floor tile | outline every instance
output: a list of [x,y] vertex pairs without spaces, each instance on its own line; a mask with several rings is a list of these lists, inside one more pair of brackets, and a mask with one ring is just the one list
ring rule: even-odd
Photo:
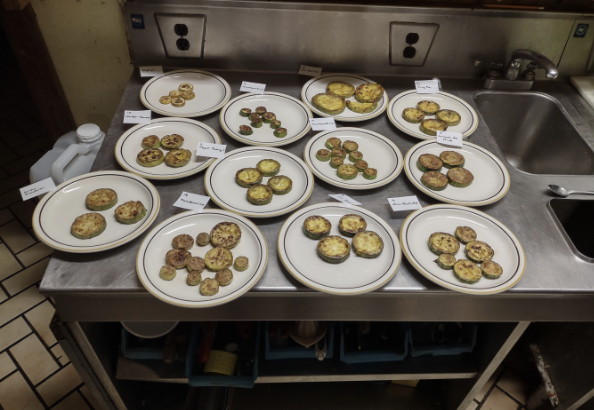
[[0,303],[7,299],[7,297],[3,290],[1,288],[0,290]]
[[0,210],[0,225],[2,225],[14,219],[14,216],[10,210],[5,208],[5,209]]
[[45,299],[39,292],[38,288],[34,286],[7,300],[0,305],[0,327],[14,318],[41,302]]
[[489,379],[487,382],[479,392],[475,398],[475,400],[479,402],[479,403],[482,402],[485,396],[491,388],[497,379],[498,377],[505,368],[502,364],[493,374]]
[[18,156],[25,156],[48,146],[52,145],[52,141],[47,137],[42,137],[18,147],[14,148],[14,150]]
[[11,206],[9,207],[12,212],[26,228],[31,228],[32,224],[32,216],[34,212],[35,208],[37,204],[33,200],[29,200]]
[[87,386],[85,385],[80,388],[80,391],[95,410],[100,410],[101,408],[98,404],[95,398],[91,393]]
[[70,362],[69,358],[68,357],[63,350],[60,344],[58,343],[50,349],[52,353],[60,363],[63,367],[64,366]]
[[[14,151],[7,146],[4,142],[0,141],[0,166],[3,166],[18,159],[19,157]],[[32,152],[36,151],[36,149],[31,151]]]
[[0,404],[4,410],[43,410],[44,408],[37,398],[37,397],[26,382],[20,372],[16,372],[0,383]]
[[[27,323],[20,317],[0,328],[0,352],[8,348],[8,347],[32,332],[32,330]],[[0,305],[0,308],[4,305]]]
[[6,193],[0,194],[0,209],[6,208],[8,206],[14,204],[18,202],[22,202],[22,198],[18,189],[14,189]]
[[35,241],[23,227],[18,221],[12,221],[0,227],[0,236],[5,244],[8,246],[13,253],[17,253],[36,243]]
[[89,407],[82,397],[78,391],[76,391],[70,395],[65,399],[54,407],[53,406],[52,410],[88,410]]
[[37,335],[32,334],[9,349],[15,360],[20,366],[31,383],[35,385],[39,383],[55,371],[59,369],[58,365],[50,354],[42,344]]
[[10,110],[10,115],[8,119],[11,124],[23,132],[34,128],[39,125],[30,117],[21,110],[19,109]]
[[0,281],[11,275],[21,270],[23,268],[16,259],[12,255],[12,254],[5,244],[0,244]]
[[47,130],[42,126],[38,126],[36,127],[31,129],[24,132],[27,137],[31,140],[33,140],[43,136],[47,134]]
[[507,395],[497,388],[495,388],[490,394],[484,404],[482,405],[481,410],[515,410],[519,407],[517,403],[512,399],[507,396]]
[[57,341],[54,336],[49,327],[50,323],[55,311],[55,309],[48,300],[25,314],[26,319],[30,322],[47,346],[53,346]]
[[5,280],[2,283],[9,295],[13,295],[38,282],[42,279],[50,259],[49,257],[48,257]]
[[0,354],[0,379],[4,378],[5,377],[16,369],[16,367],[14,363],[10,357],[6,352]]
[[527,385],[525,381],[520,375],[510,368],[507,368],[498,383],[498,386],[513,397],[518,401],[524,405],[528,396],[528,389]]
[[23,144],[29,142],[29,140],[24,133],[22,133],[14,127],[10,127],[4,130],[0,133],[0,137],[5,144],[11,148],[13,148]]
[[8,177],[8,174],[5,172],[0,168],[0,180],[2,180]]
[[26,156],[20,158],[16,161],[14,161],[4,166],[4,171],[8,173],[9,175],[13,175],[19,172],[25,171],[29,172],[29,170],[44,154],[43,152],[38,150]]
[[52,405],[66,394],[82,383],[82,380],[71,363],[37,387],[38,392],[48,406]]
[[477,402],[473,401],[467,408],[467,410],[476,410],[479,404]]
[[0,185],[0,195],[13,190],[20,188],[24,186],[29,185],[30,181],[29,176],[29,170],[24,170],[9,176],[8,178],[4,179]]
[[54,250],[41,242],[23,251],[17,255],[18,259],[22,262],[24,266],[29,266],[34,263],[52,254]]

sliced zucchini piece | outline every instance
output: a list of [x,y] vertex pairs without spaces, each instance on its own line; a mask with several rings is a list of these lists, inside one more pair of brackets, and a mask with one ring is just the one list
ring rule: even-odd
[[438,111],[435,114],[436,118],[444,122],[448,126],[454,126],[458,125],[461,121],[461,117],[457,112],[452,110],[443,109]]
[[366,113],[370,113],[376,110],[377,108],[377,103],[371,103],[355,102],[348,100],[347,99],[346,104],[347,108],[352,111],[358,113],[362,114]]
[[195,93],[191,91],[182,91],[181,94],[181,98],[182,98],[187,101],[195,98]]
[[438,255],[444,254],[455,254],[460,249],[460,245],[456,238],[452,235],[447,233],[440,232],[436,232],[431,235],[428,241],[428,246],[431,251]]
[[263,126],[263,122],[261,118],[257,117],[259,118],[256,118],[252,119],[250,125],[255,128],[260,128]]
[[261,182],[262,180],[262,174],[258,169],[254,168],[245,168],[240,170],[236,174],[236,181],[240,186],[248,188],[252,186]]
[[354,95],[355,91],[355,87],[348,83],[340,81],[335,81],[328,84],[326,88],[326,92],[330,94],[344,98],[348,98]]
[[337,115],[343,112],[346,107],[346,102],[344,98],[327,93],[316,94],[312,99],[312,105],[321,111],[327,114],[332,115]]
[[242,108],[239,113],[241,117],[248,117],[252,112],[250,108]]
[[442,269],[447,270],[451,270],[453,269],[456,262],[456,258],[453,255],[449,254],[441,254],[435,261]]
[[173,248],[178,249],[183,249],[188,250],[192,248],[194,244],[194,240],[193,237],[187,234],[182,234],[175,236],[172,241],[172,244]]
[[471,228],[466,226],[458,226],[455,231],[455,235],[458,240],[464,244],[467,244],[471,242],[476,241],[477,237],[477,235],[475,231]]
[[441,159],[435,155],[431,154],[423,154],[418,157],[417,163],[417,167],[423,172],[436,171],[440,171],[443,165],[443,163]]
[[193,91],[194,88],[192,84],[190,83],[183,83],[179,85],[178,89],[180,92],[189,91]]
[[194,256],[189,258],[186,265],[186,270],[187,268],[188,272],[192,272],[201,273],[205,268],[205,262],[203,258],[196,256]]
[[167,281],[170,281],[174,279],[176,275],[176,269],[173,267],[169,265],[165,265],[160,268],[159,275],[160,278]]
[[362,216],[355,214],[345,214],[339,221],[339,229],[340,233],[346,236],[350,237],[354,237],[358,233],[366,230],[367,226],[367,222]]
[[273,129],[277,129],[281,127],[281,121],[277,119],[270,121],[270,127]]
[[363,159],[363,154],[359,151],[353,151],[349,153],[349,159],[351,162],[355,162]]
[[192,257],[191,253],[186,250],[182,249],[172,249],[167,252],[166,257],[166,263],[172,266],[176,269],[181,269],[186,267],[188,260]]
[[474,177],[472,173],[468,170],[464,168],[452,168],[448,171],[447,175],[450,185],[457,187],[466,187],[470,185],[473,181]]
[[172,134],[166,136],[162,138],[161,143],[162,148],[166,150],[173,150],[178,148],[182,146],[184,139],[181,135],[177,134]]
[[448,178],[443,174],[439,172],[435,171],[430,171],[425,173],[421,177],[421,183],[427,188],[435,191],[439,191],[443,190],[447,187],[448,183]]
[[316,152],[316,158],[321,161],[329,161],[331,158],[331,151],[330,151],[326,149],[321,149]]
[[346,155],[346,151],[342,148],[334,148],[333,150],[332,148],[331,155],[333,157],[337,157],[343,159],[345,159],[347,154]]
[[239,133],[243,135],[251,135],[253,134],[253,130],[250,126],[244,125],[240,125],[239,128]]
[[109,209],[115,205],[118,200],[117,193],[113,190],[109,188],[102,188],[93,191],[87,195],[85,201],[86,205],[90,210],[99,211],[103,211]]
[[172,98],[171,102],[172,106],[177,107],[181,107],[185,106],[185,100],[180,96],[181,97]]
[[141,145],[143,149],[157,149],[160,147],[161,143],[160,138],[155,135],[151,135],[146,137],[142,139]]
[[210,242],[210,236],[208,233],[204,232],[203,232],[198,235],[197,234],[196,243],[199,246],[205,246],[209,244]]
[[256,169],[261,172],[262,176],[267,177],[271,177],[277,175],[280,170],[281,165],[278,161],[271,159],[263,159],[256,164]]
[[440,155],[440,159],[442,160],[445,167],[449,169],[457,167],[463,167],[465,163],[465,159],[463,155],[457,152],[453,151],[443,151]]
[[410,123],[419,123],[423,120],[425,116],[424,112],[417,108],[405,108],[402,114],[402,118],[406,121]]
[[168,104],[172,103],[172,98],[168,95],[166,96],[161,96],[159,100],[161,104]]
[[186,283],[190,286],[196,286],[200,284],[202,280],[201,273],[197,272],[189,272],[186,278]]
[[497,263],[488,259],[481,264],[481,269],[484,277],[488,279],[498,279],[502,276],[503,271],[502,267]]
[[241,238],[242,232],[240,228],[236,223],[230,222],[221,222],[214,226],[210,233],[210,240],[211,244],[215,247],[222,247],[226,249],[231,249],[236,246],[239,242]]
[[347,140],[342,144],[342,148],[348,153],[352,152],[353,151],[357,151],[359,147],[358,145],[359,144],[353,141]]
[[318,240],[328,235],[330,232],[332,226],[331,222],[327,219],[321,216],[317,215],[313,215],[306,218],[303,224],[303,231],[305,235],[312,239]]
[[379,256],[382,252],[384,247],[384,243],[381,237],[376,233],[372,231],[363,231],[358,233],[353,237],[352,244],[354,252],[358,255],[365,258],[375,258]]
[[377,177],[377,169],[373,168],[368,168],[364,170],[362,174],[364,178],[371,180],[376,179]]
[[267,112],[263,114],[262,117],[264,123],[270,123],[274,120],[276,119],[276,115],[274,113],[270,112]]
[[281,128],[277,128],[273,131],[273,135],[278,138],[283,138],[287,136],[288,132],[286,128],[280,127]]
[[374,83],[367,83],[357,86],[355,93],[355,97],[359,102],[364,103],[375,103],[379,102],[382,98],[384,94],[384,88],[380,84]]
[[463,282],[472,284],[477,282],[482,276],[481,270],[476,264],[471,261],[465,259],[461,259],[455,263],[454,268],[454,272],[458,279]]
[[317,253],[325,262],[336,264],[344,262],[350,255],[350,245],[346,239],[336,235],[323,237],[317,244]]
[[169,92],[169,96],[173,99],[182,97],[181,96],[181,91],[177,90],[173,90]]
[[328,149],[332,150],[335,148],[341,148],[342,146],[342,142],[339,138],[333,137],[326,139],[325,145]]
[[230,250],[217,246],[207,252],[204,258],[205,264],[208,269],[212,271],[218,271],[227,268],[232,264],[233,260],[233,256]]
[[292,189],[292,181],[288,176],[279,175],[269,179],[267,183],[268,187],[272,189],[273,193],[277,195],[283,195],[289,193]]
[[254,112],[253,112],[249,114],[248,117],[249,120],[252,121],[255,119],[260,118],[260,115]]
[[437,113],[440,109],[440,108],[439,104],[433,101],[427,100],[422,100],[417,103],[417,108],[424,113],[429,115],[433,115]]
[[330,161],[330,165],[331,167],[336,169],[340,166],[343,165],[344,161],[342,158],[338,157],[332,157]]
[[166,154],[165,159],[165,163],[172,167],[180,167],[184,166],[188,164],[192,158],[192,152],[186,149],[177,149],[171,151]]
[[365,171],[368,167],[368,165],[367,161],[363,160],[359,160],[354,163],[355,167],[361,172]]
[[337,172],[338,177],[347,180],[353,179],[357,177],[359,171],[354,165],[350,164],[343,164],[338,167]]
[[147,214],[147,210],[144,206],[140,201],[129,201],[123,204],[122,204],[116,208],[115,212],[115,216],[117,220],[121,223],[126,224],[133,224],[138,222],[144,218]]
[[232,283],[233,279],[233,275],[231,270],[227,268],[226,268],[217,272],[215,276],[215,280],[222,286],[226,286]]
[[159,149],[145,149],[140,152],[137,156],[136,160],[139,165],[146,167],[154,167],[164,162],[165,158],[165,154]]
[[257,184],[250,187],[247,192],[247,198],[249,202],[255,205],[264,205],[268,204],[272,201],[273,195],[273,191],[269,186],[261,184]]
[[244,256],[240,256],[236,258],[235,259],[233,266],[235,270],[240,271],[246,271],[249,266],[249,259]]
[[422,121],[419,128],[424,133],[431,136],[436,136],[438,131],[447,131],[447,125],[443,121],[435,119],[427,119]]
[[107,224],[105,219],[100,213],[87,213],[76,217],[71,226],[71,232],[77,239],[90,239],[99,235],[105,231]]
[[205,296],[212,296],[216,295],[219,291],[219,283],[216,279],[206,278],[200,285],[199,289],[201,294]]
[[473,241],[466,244],[465,251],[467,257],[472,261],[477,263],[481,263],[492,259],[494,255],[494,251],[487,243],[480,241]]
[[260,106],[255,109],[255,113],[256,113],[260,116],[261,116],[267,112],[267,111],[266,107],[262,106]]

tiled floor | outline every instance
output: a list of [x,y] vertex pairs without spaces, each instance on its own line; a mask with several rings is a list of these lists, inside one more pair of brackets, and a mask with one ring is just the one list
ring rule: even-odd
[[526,401],[528,393],[528,384],[525,379],[518,374],[513,369],[502,364],[475,398],[473,403],[468,408],[468,410],[517,410],[526,409]]

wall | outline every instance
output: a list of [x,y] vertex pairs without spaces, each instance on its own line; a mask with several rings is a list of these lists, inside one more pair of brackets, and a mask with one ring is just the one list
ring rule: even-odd
[[128,50],[126,35],[119,2],[115,0],[32,0],[32,4],[37,16],[38,21],[75,120],[78,125],[89,122],[98,124],[106,132],[133,70]]

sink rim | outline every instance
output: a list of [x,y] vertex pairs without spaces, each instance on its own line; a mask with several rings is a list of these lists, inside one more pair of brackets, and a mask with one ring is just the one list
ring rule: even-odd
[[567,200],[578,201],[587,201],[594,202],[594,199],[568,198],[551,198],[546,202],[546,206],[558,230],[562,235],[566,243],[569,247],[574,255],[585,262],[590,263],[594,263],[594,258],[588,256],[579,251],[568,234],[556,213],[551,204],[553,200],[559,200],[563,201]]

